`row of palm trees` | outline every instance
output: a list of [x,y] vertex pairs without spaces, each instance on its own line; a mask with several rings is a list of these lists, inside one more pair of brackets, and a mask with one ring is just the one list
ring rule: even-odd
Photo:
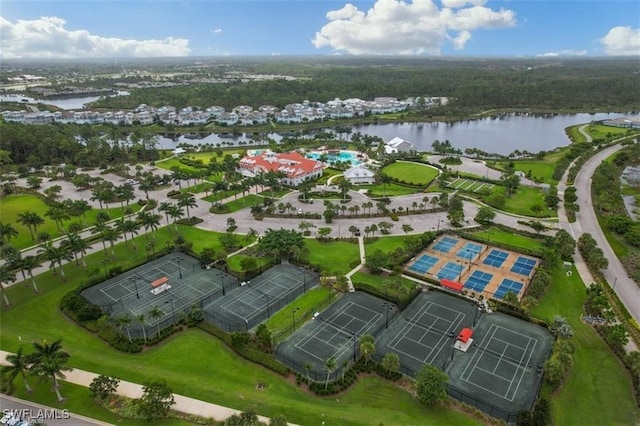
[[[8,284],[16,281],[16,271],[20,271],[25,282],[28,274],[35,294],[39,291],[32,270],[39,268],[45,260],[49,262],[49,268],[55,275],[59,271],[62,279],[66,280],[63,264],[74,260],[78,267],[81,263],[83,268],[87,269],[86,256],[92,247],[87,240],[82,237],[83,228],[81,224],[75,223],[70,224],[63,239],[56,245],[47,235],[41,235],[41,242],[38,248],[37,255],[22,256],[20,251],[8,243],[10,235],[17,235],[17,231],[9,224],[0,223],[0,227],[4,232],[6,238],[0,249],[0,256],[5,262],[0,268],[0,283]],[[147,204],[148,209],[142,210],[136,215],[123,216],[116,221],[112,221],[108,213],[102,211],[97,214],[95,223],[91,228],[92,233],[100,238],[105,256],[110,255],[112,259],[116,259],[115,244],[119,238],[123,237],[127,246],[133,241],[133,250],[137,249],[134,238],[138,233],[140,227],[144,227],[147,238],[149,231],[154,241],[156,230],[160,227],[161,215],[155,213],[156,208],[165,214],[168,225],[171,217],[177,233],[177,220],[183,217],[185,209],[188,217],[191,209],[197,206],[196,198],[189,194],[182,194],[176,203],[164,202],[158,205],[154,200],[150,200]],[[4,286],[0,286],[5,304],[11,305],[4,290]]]
[[16,353],[7,355],[6,359],[7,365],[2,367],[1,371],[12,383],[18,375],[22,377],[25,388],[27,392],[33,392],[27,377],[33,376],[41,381],[50,380],[59,402],[63,401],[60,389],[59,379],[65,379],[64,371],[72,371],[67,365],[70,355],[66,352],[62,350],[61,339],[48,344],[46,340],[42,343],[33,342],[34,353],[26,354],[21,346]]

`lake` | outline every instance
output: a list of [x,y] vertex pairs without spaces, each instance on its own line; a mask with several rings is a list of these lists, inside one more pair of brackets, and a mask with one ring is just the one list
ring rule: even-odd
[[[546,118],[542,117],[520,116],[512,115],[494,119],[489,118],[453,123],[438,122],[432,123],[407,123],[373,124],[352,127],[352,131],[374,136],[378,136],[387,141],[397,136],[414,144],[419,151],[429,151],[434,140],[449,140],[453,146],[461,149],[470,148],[477,148],[487,152],[505,154],[518,150],[526,150],[531,152],[546,151],[570,144],[565,132],[565,128],[573,125],[587,123],[591,121],[630,115],[615,113],[586,114],[558,115]],[[201,139],[192,139],[193,135],[182,135],[174,140],[161,135],[159,148],[174,149],[179,142],[191,145],[208,144],[222,144],[236,146],[241,142],[247,142],[251,147],[252,133],[243,133],[238,135],[226,135],[210,134]],[[277,141],[282,140],[282,135],[270,132],[269,137]]]
[[[83,109],[84,105],[98,100],[101,96],[76,97],[63,99],[35,99],[27,96],[19,95],[0,95],[0,101],[7,102],[17,102],[34,104],[41,103],[54,106],[64,110],[76,110]],[[109,96],[126,96],[130,94],[125,91],[118,91],[117,93]]]

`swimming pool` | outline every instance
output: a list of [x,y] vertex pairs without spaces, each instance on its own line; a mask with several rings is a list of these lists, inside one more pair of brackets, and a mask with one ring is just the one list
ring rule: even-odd
[[[354,151],[349,151],[341,150],[339,151],[332,151],[327,154],[327,163],[332,164],[339,162],[345,162],[349,161],[352,166],[358,166],[363,162],[358,157],[358,153]],[[316,151],[312,151],[305,154],[305,156],[312,159],[319,160],[322,153]]]

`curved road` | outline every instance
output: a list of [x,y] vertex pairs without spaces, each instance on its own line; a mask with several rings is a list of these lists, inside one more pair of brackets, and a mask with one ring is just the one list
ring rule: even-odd
[[607,241],[601,229],[596,217],[591,194],[591,178],[598,166],[608,157],[623,147],[619,144],[603,150],[596,154],[583,165],[574,182],[581,207],[580,211],[576,213],[576,223],[571,225],[577,239],[583,233],[590,233],[609,261],[609,266],[603,273],[606,279],[636,321],[640,322],[640,287],[629,277],[622,264]]

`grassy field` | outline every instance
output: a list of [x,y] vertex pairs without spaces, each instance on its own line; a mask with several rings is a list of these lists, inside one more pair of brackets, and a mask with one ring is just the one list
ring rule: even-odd
[[[31,393],[25,393],[23,383],[19,379],[15,381],[15,391],[13,396],[25,400],[29,400],[49,407],[53,407],[62,410],[66,409],[73,415],[81,415],[112,424],[124,424],[121,417],[98,405],[91,399],[88,389],[85,387],[62,381],[61,388],[61,392],[65,400],[61,403],[58,402],[54,392],[50,390],[49,382],[38,383],[31,378],[30,385],[35,390]],[[178,418],[167,419],[153,421],[153,425],[170,426],[190,425],[194,424]],[[145,420],[126,419],[126,425],[136,426],[149,425],[149,423]],[[72,425],[72,419],[67,422]]]
[[397,161],[383,168],[382,172],[393,179],[394,179],[418,185],[426,186],[434,179],[438,176],[438,170],[434,167],[418,163],[399,161]]
[[269,190],[265,190],[259,193],[259,195],[266,197],[281,198],[287,195],[292,192],[292,190],[288,188],[278,190],[274,191]]
[[[511,197],[505,198],[505,203],[502,209],[504,211],[520,215],[540,218],[557,217],[557,211],[548,208],[544,202],[544,194],[541,189],[525,186],[520,186],[515,193],[512,194]],[[504,187],[496,187],[493,191],[500,191],[504,193],[505,189]],[[536,206],[540,206],[543,210],[538,212],[531,209]]]
[[386,185],[381,184],[365,185],[359,185],[354,188],[359,189],[364,189],[370,191],[366,194],[371,197],[396,196],[406,195],[413,194],[419,191],[415,190],[417,189],[401,186],[394,183],[390,183]]
[[474,233],[475,237],[483,238],[490,246],[491,242],[502,243],[512,246],[526,248],[534,250],[541,250],[543,246],[543,239],[536,239],[513,233],[506,232],[498,228],[493,228],[483,231]]
[[[264,198],[254,194],[249,194],[243,197],[239,193],[239,198],[216,207],[213,212],[215,213],[224,214],[231,213],[247,208],[251,207],[257,204],[262,204]],[[215,202],[219,200],[220,195],[211,195],[201,198],[205,201],[210,202]]]
[[552,178],[553,171],[556,163],[566,152],[567,148],[561,148],[548,152],[543,159],[539,160],[535,159],[512,160],[501,162],[491,162],[490,166],[501,171],[505,171],[508,164],[512,162],[514,164],[515,170],[523,172],[528,175],[530,171],[531,180],[538,182],[542,182],[550,184],[557,184],[558,181]]
[[397,276],[375,275],[358,271],[351,277],[353,283],[362,283],[367,284],[378,289],[383,293],[386,293],[392,296],[398,296],[390,287],[389,284],[392,281],[396,281],[400,283],[403,289],[402,296],[406,298],[410,293],[411,289],[415,287],[417,284],[410,280]]
[[[63,339],[63,348],[71,354],[69,366],[127,379],[137,383],[162,377],[176,393],[229,406],[241,410],[254,407],[261,414],[268,416],[283,414],[291,421],[301,424],[314,424],[322,420],[330,424],[353,425],[368,425],[383,422],[389,424],[425,424],[480,424],[458,413],[443,409],[432,410],[418,403],[406,392],[377,378],[369,378],[360,382],[338,400],[334,398],[320,398],[313,396],[276,374],[243,360],[218,340],[197,329],[190,329],[174,336],[161,345],[135,355],[117,352],[94,335],[67,320],[58,309],[58,301],[70,289],[77,285],[77,281],[62,284],[56,283],[46,292],[37,297],[32,297],[11,309],[1,311],[2,331],[0,343],[3,350],[14,351],[24,342]],[[70,398],[67,403],[88,405],[86,396],[69,392],[70,388],[66,383],[61,391]],[[9,289],[9,296],[15,299],[15,291],[24,287]],[[257,382],[265,385],[263,390],[256,389]],[[364,406],[369,407],[366,413],[361,412]],[[22,315],[13,315],[19,308]],[[199,362],[184,362],[186,358]]]
[[353,268],[352,264],[359,261],[359,248],[357,244],[344,241],[321,242],[315,239],[308,238],[304,240],[309,251],[305,258],[312,264],[320,265],[325,270],[331,273],[336,272],[341,274],[345,274]]
[[291,326],[294,318],[293,311],[297,309],[295,316],[296,320],[296,325],[301,326],[304,322],[300,319],[305,318],[310,318],[313,312],[313,308],[330,296],[331,290],[326,287],[318,287],[309,290],[291,303],[273,315],[265,323],[268,329],[275,335]]
[[[12,224],[19,234],[11,240],[11,244],[18,249],[23,249],[37,244],[32,239],[28,228],[22,224],[18,222],[19,214],[28,211],[36,213],[44,219],[44,223],[38,228],[36,234],[46,232],[53,238],[64,235],[64,232],[59,232],[54,221],[45,216],[46,212],[50,209],[41,199],[36,196],[29,194],[19,194],[15,195],[9,195],[0,198],[0,221]],[[119,204],[112,203],[113,208],[105,209],[93,209],[85,214],[86,220],[81,216],[68,219],[62,223],[64,229],[71,223],[85,221],[88,227],[93,224],[99,212],[107,212],[112,219],[121,218],[123,211]],[[129,205],[134,212],[140,210],[140,206],[134,203]]]
[[564,316],[573,328],[574,334],[572,341],[575,346],[574,365],[565,381],[551,398],[554,425],[633,425],[638,423],[638,410],[633,400],[630,378],[624,368],[598,334],[589,326],[580,321],[582,306],[586,299],[585,287],[576,270],[569,278],[559,267],[553,277],[552,285],[533,312],[536,316],[550,320],[556,315]]
[[374,241],[365,241],[365,253],[370,254],[379,249],[380,250],[386,253],[394,251],[398,247],[404,247],[405,236],[387,236],[378,238]]

